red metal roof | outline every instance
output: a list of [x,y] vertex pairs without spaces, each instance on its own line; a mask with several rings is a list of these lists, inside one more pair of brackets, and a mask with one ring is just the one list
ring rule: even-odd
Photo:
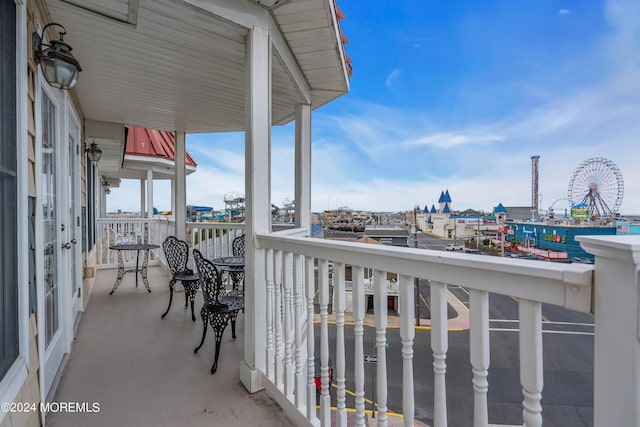
[[344,54],[349,78],[351,78],[353,71],[352,63],[351,58],[347,55],[346,50],[346,46],[349,42],[348,38],[343,34],[340,21],[345,19],[345,16],[343,12],[339,7],[336,0],[334,0],[334,7],[336,12],[336,16],[338,20],[338,27],[341,38],[342,48]]
[[[127,130],[126,155],[133,155],[165,159],[173,162],[175,159],[175,151],[174,146],[175,142],[173,132],[161,131],[126,125]],[[187,151],[186,156],[186,165],[196,167],[197,165]]]

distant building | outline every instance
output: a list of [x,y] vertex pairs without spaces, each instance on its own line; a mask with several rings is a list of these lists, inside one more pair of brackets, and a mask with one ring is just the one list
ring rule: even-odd
[[[506,212],[506,218],[509,220],[520,221],[524,221],[528,219],[533,219],[537,218],[537,211],[535,208],[527,206],[522,206],[518,207],[514,206],[515,207],[503,207]],[[500,203],[499,206],[503,206]]]
[[364,237],[367,238],[376,240],[378,242],[386,245],[407,247],[408,245],[409,232],[404,228],[393,226],[367,226],[364,231]]
[[575,236],[586,235],[614,235],[617,233],[616,226],[611,226],[605,227],[601,226],[581,225],[552,225],[547,223],[535,222],[513,222],[507,224],[506,240],[510,244],[520,244],[526,247],[536,248],[550,251],[562,253],[566,252],[566,256],[558,259],[570,260],[573,258],[582,258],[593,259],[593,255],[588,253],[583,250],[579,243],[575,240]]
[[485,215],[481,212],[472,209],[468,209],[462,212],[457,212],[452,209],[452,199],[448,190],[444,190],[439,197],[437,207],[434,205],[429,209],[427,204],[417,215],[417,224],[419,229],[445,239],[456,239],[461,238],[463,239],[480,234],[494,233],[497,229],[496,221],[495,217]]

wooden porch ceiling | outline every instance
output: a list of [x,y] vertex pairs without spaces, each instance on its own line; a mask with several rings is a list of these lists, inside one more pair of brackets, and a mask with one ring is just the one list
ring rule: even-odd
[[295,106],[305,100],[304,89],[306,85],[312,106],[316,108],[348,92],[348,80],[333,0],[299,0],[291,2],[255,2],[247,0],[224,0],[217,2],[157,0],[153,1],[133,0],[45,0],[52,21],[61,23],[68,30],[65,37],[83,68],[76,90],[86,118],[102,122],[127,124],[161,130],[202,133],[244,130],[245,124],[244,110],[245,96],[245,40],[251,23],[271,27],[274,43],[272,62],[272,115],[274,124],[284,124],[294,117]]

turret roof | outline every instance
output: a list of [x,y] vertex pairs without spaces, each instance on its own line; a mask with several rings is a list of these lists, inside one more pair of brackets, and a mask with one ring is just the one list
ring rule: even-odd
[[503,203],[499,203],[499,204],[495,209],[495,213],[505,213],[507,212],[506,208],[501,204]]

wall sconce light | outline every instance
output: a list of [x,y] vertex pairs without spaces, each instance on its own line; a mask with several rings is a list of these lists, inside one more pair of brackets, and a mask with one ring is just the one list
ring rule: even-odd
[[37,32],[33,32],[32,39],[33,56],[36,64],[41,64],[41,68],[44,76],[49,85],[59,89],[68,90],[74,87],[78,80],[79,73],[82,69],[78,61],[71,53],[72,48],[64,42],[63,37],[66,33],[66,28],[57,23],[48,23],[42,30],[43,37],[47,27],[56,26],[62,29],[59,33],[59,40],[53,40],[49,44],[43,43],[43,38]]
[[111,190],[110,191],[110,187],[107,181],[105,180],[103,180],[102,183],[102,185],[104,189],[105,194],[110,194]]
[[85,150],[89,160],[94,163],[99,161],[101,157],[102,151],[95,142],[92,142],[89,146],[85,148]]

